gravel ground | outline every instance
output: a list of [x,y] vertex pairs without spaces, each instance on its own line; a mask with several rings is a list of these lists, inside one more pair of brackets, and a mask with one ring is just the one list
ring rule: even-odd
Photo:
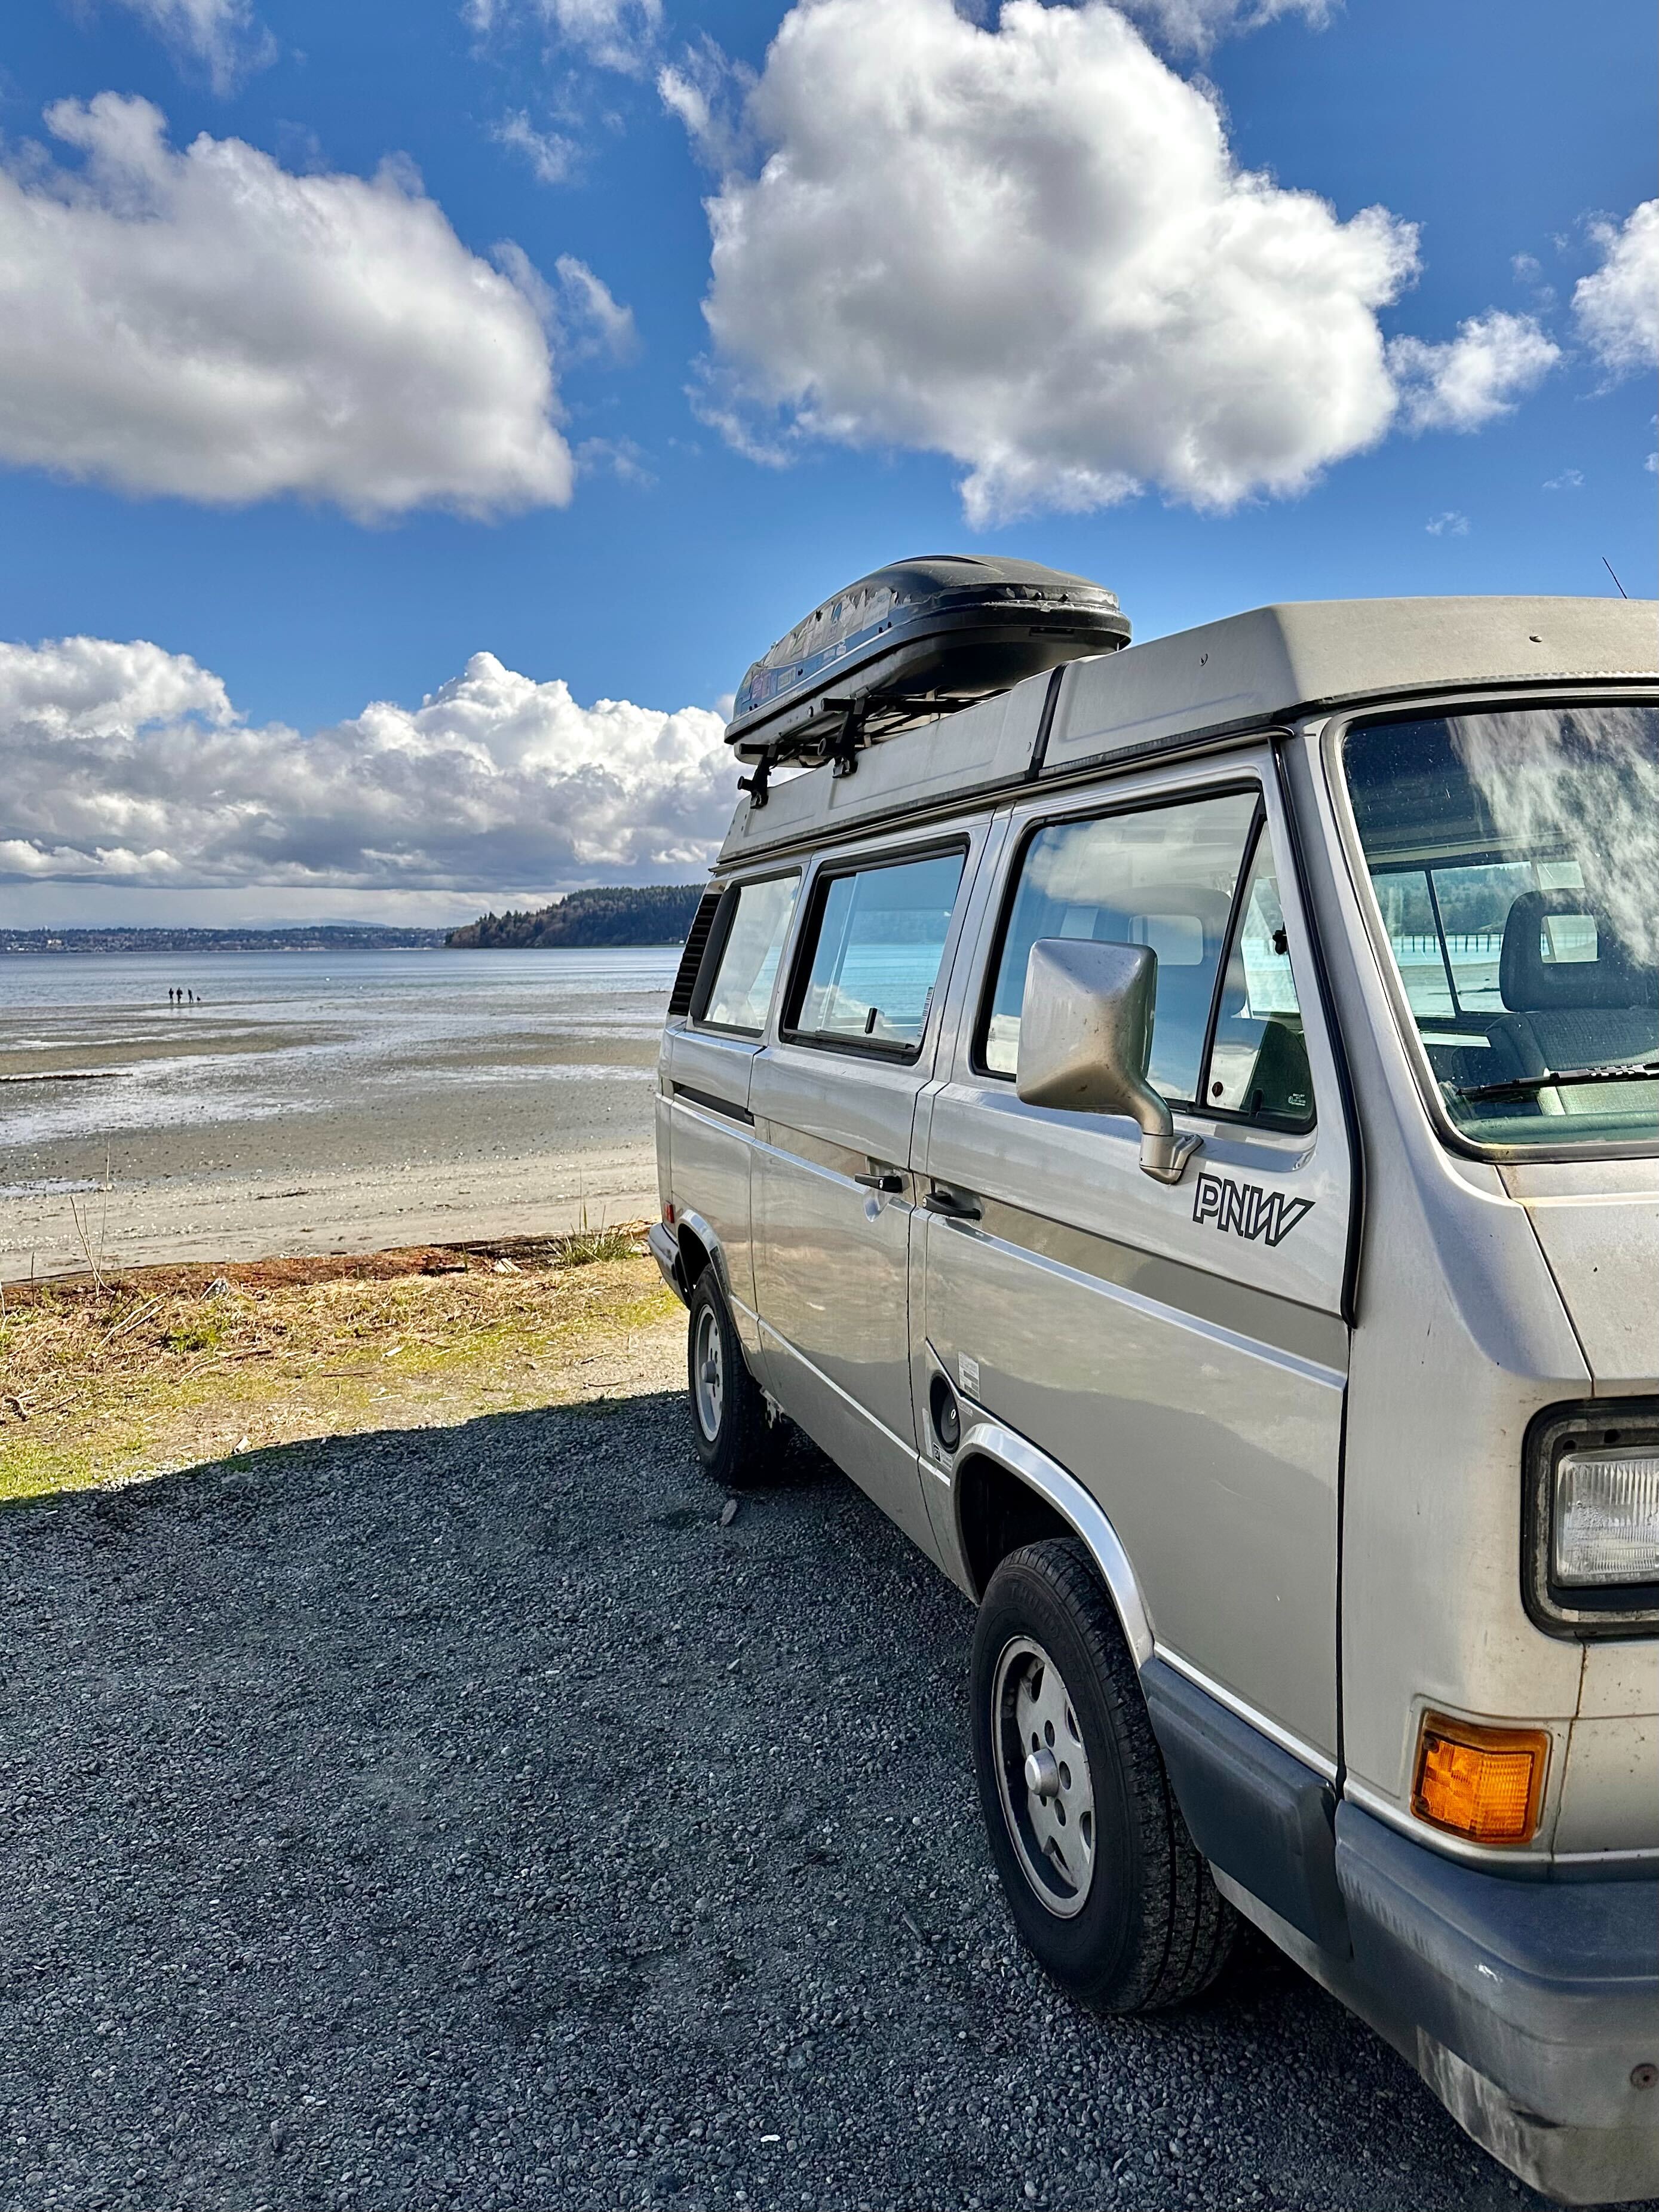
[[747,1498],[728,1527],[688,1449],[673,1327],[655,1333],[617,1397],[584,1407],[289,1449],[0,1517],[5,1763],[0,1769],[0,2202],[8,2206],[1010,2206],[1494,2207],[1537,2203],[1465,2140],[1401,2061],[1276,1954],[1253,1945],[1201,2010],[1157,2021],[1097,2021],[1076,2012],[1018,1950],[985,1853],[968,1764],[963,1697],[971,1609],[850,1486],[804,1450],[780,1489]]

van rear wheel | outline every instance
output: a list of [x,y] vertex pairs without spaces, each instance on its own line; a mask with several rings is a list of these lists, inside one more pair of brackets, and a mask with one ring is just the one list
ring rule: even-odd
[[711,1265],[700,1274],[690,1295],[688,1329],[688,1391],[698,1460],[712,1480],[730,1489],[751,1486],[766,1479],[774,1455],[769,1434],[764,1397],[749,1372],[734,1324]]
[[973,1649],[973,1758],[993,1855],[1021,1937],[1048,1973],[1079,2002],[1104,2013],[1167,2009],[1196,1996],[1221,1972],[1235,1941],[1237,1917],[1217,1889],[1174,1802],[1130,1654],[1109,1598],[1081,1542],[1056,1539],[1012,1552],[994,1572],[981,1603]]

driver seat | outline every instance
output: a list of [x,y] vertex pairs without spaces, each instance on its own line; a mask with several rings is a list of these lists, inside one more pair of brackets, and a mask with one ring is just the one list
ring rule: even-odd
[[[1643,966],[1632,958],[1609,914],[1575,890],[1532,890],[1517,895],[1506,919],[1500,955],[1499,994],[1507,1012],[1492,1024],[1492,1035],[1503,1036],[1516,1054],[1523,1074],[1650,1057],[1659,1052],[1659,966]],[[1548,922],[1555,916],[1572,916],[1595,928],[1594,957],[1560,957]]]

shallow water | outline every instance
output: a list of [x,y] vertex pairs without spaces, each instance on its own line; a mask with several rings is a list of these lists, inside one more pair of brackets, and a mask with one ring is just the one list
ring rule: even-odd
[[[678,955],[675,948],[611,951],[222,954],[190,959],[143,956],[15,956],[0,959],[0,1073],[119,1070],[112,1081],[10,1082],[0,1090],[0,1158],[16,1149],[168,1127],[374,1109],[392,1089],[570,1082],[635,1067],[659,1030]],[[202,1004],[169,1006],[168,988],[195,989]]]
[[[657,1040],[678,955],[672,948],[617,951],[228,954],[185,960],[141,956],[0,956],[0,1277],[82,1266],[89,1243],[125,1265],[155,1260],[350,1249],[485,1235],[551,1233],[586,1218],[637,1219],[656,1210],[651,1102]],[[170,1007],[168,988],[196,990],[202,1003]],[[41,1080],[82,1073],[100,1080]]]

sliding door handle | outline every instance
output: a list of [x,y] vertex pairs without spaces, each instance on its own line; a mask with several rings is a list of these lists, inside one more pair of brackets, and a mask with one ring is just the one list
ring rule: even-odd
[[857,1186],[884,1194],[894,1195],[902,1194],[906,1187],[905,1177],[901,1174],[890,1171],[880,1173],[855,1174],[851,1179]]
[[975,1221],[981,1218],[982,1209],[976,1200],[964,1194],[945,1188],[936,1187],[926,1193],[922,1202],[925,1210],[948,1218],[966,1221]]

